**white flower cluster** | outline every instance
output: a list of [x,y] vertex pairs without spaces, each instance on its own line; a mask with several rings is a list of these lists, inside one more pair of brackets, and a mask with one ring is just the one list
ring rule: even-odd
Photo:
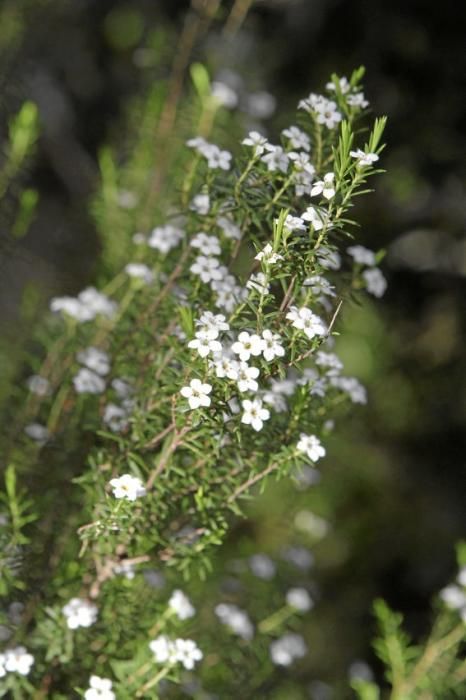
[[23,676],[27,676],[34,662],[34,657],[28,652],[24,646],[16,646],[18,647],[6,649],[4,652],[0,652],[0,678],[4,677],[8,673],[17,673]]
[[287,633],[282,636],[270,644],[269,651],[273,663],[280,666],[289,666],[296,660],[305,656],[307,652],[307,647],[303,638],[299,635],[295,633]]
[[93,320],[98,316],[102,316],[111,319],[116,313],[118,306],[115,302],[111,301],[106,295],[100,292],[93,287],[88,287],[81,292],[77,297],[72,297],[68,296],[51,298],[50,306],[51,312],[63,312],[79,322],[84,322]]
[[382,297],[386,290],[387,286],[387,282],[383,274],[380,269],[376,267],[377,261],[375,253],[371,250],[359,245],[347,247],[347,253],[353,258],[354,262],[360,265],[366,266],[368,269],[364,270],[362,274],[366,284],[367,291],[378,298]]
[[99,676],[92,675],[89,680],[89,688],[84,692],[84,700],[116,700],[116,696],[112,689],[113,684],[110,679],[98,677]]
[[466,623],[466,566],[461,568],[457,576],[456,583],[446,586],[440,593],[440,598],[447,607],[458,612],[462,620]]
[[187,670],[192,670],[197,662],[203,658],[203,654],[194,641],[190,639],[183,639],[179,638],[172,640],[165,635],[161,635],[149,643],[149,649],[153,652],[155,662],[158,663],[174,665],[179,663]]
[[177,247],[185,235],[182,229],[172,224],[168,224],[163,226],[159,226],[153,229],[147,241],[147,245],[165,255],[170,252],[173,248]]
[[97,618],[98,612],[97,606],[88,600],[74,597],[61,609],[66,619],[66,622],[69,629],[76,629],[80,627],[89,627],[94,624]]
[[251,640],[254,635],[254,627],[247,613],[235,605],[234,604],[220,603],[215,608],[215,613],[222,623],[228,627],[233,633],[246,640]]
[[322,95],[311,93],[308,97],[300,101],[297,107],[306,111],[313,116],[313,117],[318,124],[324,125],[329,129],[333,129],[342,119],[342,114],[338,111],[336,102],[327,98]]
[[168,602],[169,607],[177,616],[181,620],[185,620],[194,616],[196,611],[190,600],[181,590],[177,589],[172,594]]
[[129,418],[134,407],[134,401],[131,397],[133,389],[128,382],[120,378],[114,378],[111,382],[111,386],[120,402],[119,404],[112,402],[106,404],[103,414],[102,419],[106,426],[114,432],[120,432],[126,429],[129,422]]
[[214,144],[210,144],[203,137],[197,137],[192,139],[188,140],[187,145],[191,148],[195,149],[197,153],[206,159],[208,167],[211,169],[221,169],[226,171],[230,170],[231,164],[232,154],[226,150],[222,150]]
[[84,366],[78,372],[73,379],[73,383],[77,393],[84,393],[99,394],[105,391],[106,384],[103,378],[110,372],[110,360],[108,354],[97,348],[91,346],[84,350],[77,353],[77,361]]
[[120,477],[111,479],[109,483],[113,490],[113,494],[116,499],[122,499],[130,501],[134,501],[138,498],[143,496],[146,494],[146,490],[140,479],[129,474],[125,474]]

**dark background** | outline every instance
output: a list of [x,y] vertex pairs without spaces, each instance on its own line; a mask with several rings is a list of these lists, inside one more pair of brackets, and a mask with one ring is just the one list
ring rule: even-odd
[[[272,0],[255,3],[239,37],[231,45],[215,30],[197,51],[199,58],[240,71],[251,87],[270,91],[278,100],[277,120],[266,124],[272,136],[283,125],[300,97],[319,90],[332,71],[348,75],[355,66],[366,65],[365,90],[375,114],[388,114],[387,149],[382,162],[388,173],[380,178],[375,194],[358,204],[356,217],[361,223],[361,241],[373,249],[388,248],[383,268],[390,282],[385,299],[345,313],[347,340],[340,349],[349,366],[370,388],[370,409],[358,409],[345,425],[333,448],[329,490],[336,538],[346,536],[350,554],[337,566],[323,567],[322,582],[326,603],[340,611],[348,630],[366,625],[369,600],[378,594],[406,613],[409,627],[417,635],[428,627],[429,600],[455,573],[454,545],[465,533],[464,429],[466,412],[464,341],[466,275],[465,196],[465,24],[460,17],[460,3],[404,2],[373,0]],[[40,107],[43,131],[37,153],[25,181],[40,191],[41,203],[30,233],[18,242],[9,239],[7,217],[0,219],[0,325],[4,337],[14,342],[27,335],[19,311],[26,290],[33,290],[40,301],[54,294],[74,293],[91,282],[98,264],[99,242],[85,205],[98,182],[96,155],[100,145],[120,135],[127,102],[154,78],[150,67],[139,66],[134,54],[158,27],[176,36],[187,7],[187,2],[82,0],[68,3],[51,0],[30,4],[19,40],[3,49],[0,71],[0,117],[3,124],[26,97],[34,99]],[[14,12],[14,3],[5,2],[1,12]]]

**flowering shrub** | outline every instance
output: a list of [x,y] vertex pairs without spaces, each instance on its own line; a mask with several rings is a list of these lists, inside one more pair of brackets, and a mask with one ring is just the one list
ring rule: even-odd
[[[11,446],[0,532],[3,541],[2,590],[11,599],[24,590],[25,604],[15,622],[9,610],[5,623],[6,650],[0,654],[0,694],[19,697],[139,698],[160,696],[200,667],[207,686],[229,695],[228,659],[215,650],[216,634],[196,622],[196,608],[184,591],[176,587],[168,601],[158,591],[159,566],[178,577],[208,576],[213,548],[221,545],[233,517],[241,514],[242,502],[258,485],[315,467],[326,455],[325,440],[336,416],[346,406],[366,402],[366,391],[356,378],[347,376],[333,348],[340,310],[360,290],[381,297],[387,285],[378,265],[383,255],[353,244],[354,224],[350,217],[355,198],[368,192],[367,180],[377,173],[385,119],[376,119],[369,131],[365,125],[367,101],[361,88],[362,69],[347,79],[333,76],[324,95],[313,94],[300,102],[295,124],[284,129],[275,145],[258,131],[249,131],[234,154],[193,133],[183,154],[178,200],[168,203],[164,218],[133,234],[121,270],[100,289],[89,287],[77,295],[52,299],[45,343],[51,347],[41,367],[25,381],[29,395],[17,415],[22,437]],[[306,641],[296,632],[282,629],[284,622],[311,610],[315,604],[308,589],[297,586],[287,591],[283,607],[255,626],[248,612],[228,601],[215,605],[214,616],[243,644],[255,643],[264,678],[273,665],[287,667],[307,655]],[[47,461],[67,460],[68,454],[81,464],[78,473],[63,463],[63,506],[49,502],[35,508],[17,485],[17,474],[46,469]],[[274,576],[274,563],[263,554],[249,560],[254,575],[265,581]],[[109,193],[105,173],[103,191],[95,211],[118,210],[118,199]],[[362,681],[355,685],[363,698],[377,697],[375,686]],[[388,612],[378,607],[388,638],[395,626]],[[51,543],[45,558],[37,552],[40,537]],[[218,99],[218,87],[203,103]],[[392,662],[382,641],[381,656]]]

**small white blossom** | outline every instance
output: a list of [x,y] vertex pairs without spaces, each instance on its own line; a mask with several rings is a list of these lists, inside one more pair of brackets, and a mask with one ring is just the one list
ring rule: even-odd
[[232,351],[239,356],[241,361],[246,362],[250,359],[251,355],[258,356],[264,351],[264,340],[256,334],[250,334],[243,330],[238,336],[238,340],[232,345]]
[[367,404],[367,392],[364,386],[354,377],[331,377],[331,385],[347,393],[352,402],[358,404]]
[[174,611],[174,612],[180,620],[185,620],[190,618],[194,616],[196,611],[194,607],[191,603],[189,599],[181,590],[177,589],[173,593],[168,602],[170,609]]
[[222,348],[221,343],[217,340],[213,340],[206,336],[202,333],[197,333],[195,338],[188,342],[188,347],[191,349],[195,349],[198,353],[203,358],[207,357],[210,353],[221,352]]
[[368,152],[368,154],[360,149],[355,150],[357,151],[350,151],[350,155],[357,160],[357,167],[363,167],[370,166],[379,160],[379,156],[375,153]]
[[347,96],[346,100],[348,105],[358,108],[366,108],[370,103],[366,100],[363,92],[359,92],[354,94]]
[[298,149],[302,149],[306,151],[310,151],[310,139],[308,135],[296,126],[290,126],[290,127],[282,131],[282,135],[288,139],[292,148]]
[[306,227],[301,217],[291,216],[293,215],[287,215],[284,222],[284,228],[289,231],[300,230],[306,230]]
[[[5,672],[15,672],[26,677],[29,673],[31,668],[34,663],[34,657],[28,652],[24,646],[18,646],[14,648],[6,649],[3,655],[3,664]],[[2,662],[0,658],[0,668],[1,670]],[[2,675],[0,670],[0,677]]]
[[268,152],[264,155],[261,156],[261,160],[266,164],[269,172],[274,172],[278,170],[284,173],[288,171],[289,160],[288,156],[282,147],[267,143],[265,147]]
[[61,609],[64,615],[69,629],[76,629],[80,627],[89,627],[94,624],[97,618],[98,610],[97,606],[86,599],[73,598]]
[[233,109],[237,106],[238,102],[238,96],[235,90],[225,83],[220,81],[213,81],[211,87],[211,95],[223,106],[228,109]]
[[108,403],[105,407],[102,419],[105,424],[114,432],[120,432],[126,429],[128,425],[128,410],[113,403]]
[[256,291],[262,295],[268,294],[270,290],[270,284],[269,286],[267,275],[261,272],[251,274],[246,284],[246,289]]
[[290,666],[296,659],[303,658],[307,652],[307,648],[303,638],[299,635],[295,633],[287,633],[270,644],[269,650],[272,661],[277,665],[282,666]]
[[297,444],[297,451],[304,452],[311,461],[314,462],[318,461],[320,458],[325,456],[326,452],[325,448],[321,444],[320,440],[314,435],[307,435],[301,432],[300,439]]
[[[351,86],[347,78],[343,76],[343,77],[338,80],[339,87],[342,94],[344,94],[348,93],[351,88]],[[336,90],[335,84],[331,81],[326,84],[326,89],[330,91],[335,92]]]
[[301,216],[301,219],[310,222],[310,223],[315,231],[319,231],[323,229],[324,225],[328,223],[328,215],[324,213],[312,206],[309,206],[306,210]]
[[195,262],[190,267],[190,271],[201,278],[204,283],[208,283],[214,280],[221,280],[223,275],[218,258],[201,255],[196,257]]
[[215,606],[215,613],[222,623],[229,627],[233,633],[246,640],[251,640],[254,635],[254,628],[250,619],[246,612],[232,604],[222,603]]
[[335,250],[329,248],[325,246],[320,246],[317,252],[317,257],[320,264],[324,269],[339,270],[341,267],[341,257],[339,253]]
[[147,242],[150,247],[157,250],[162,254],[166,254],[180,243],[184,236],[184,232],[180,229],[172,225],[168,224],[168,225],[157,227],[153,229]]
[[30,392],[42,397],[48,395],[50,391],[50,382],[45,378],[38,375],[33,375],[27,379],[27,385]]
[[327,333],[327,329],[324,323],[320,317],[314,314],[306,307],[299,308],[295,306],[291,306],[286,318],[292,322],[293,327],[303,331],[310,340],[316,336],[322,336]]
[[110,679],[98,677],[99,676],[92,675],[89,680],[89,687],[84,694],[84,700],[115,700],[116,696],[112,689],[112,682]]
[[329,353],[322,351],[318,351],[316,355],[315,361],[317,365],[326,368],[326,372],[327,376],[338,376],[343,368],[343,364],[338,356],[334,353]]
[[215,236],[210,236],[203,232],[199,232],[198,234],[191,239],[190,244],[191,246],[199,249],[204,255],[209,256],[221,255],[221,249],[219,239]]
[[274,562],[267,554],[262,553],[258,553],[251,556],[248,561],[250,569],[255,576],[264,580],[272,580],[276,573],[276,566]]
[[382,272],[377,268],[372,268],[364,271],[362,275],[366,283],[366,287],[368,292],[374,296],[378,298],[382,297],[385,292],[387,288],[387,282]]
[[265,91],[257,91],[259,92],[252,93],[248,96],[247,101],[246,108],[249,115],[256,119],[267,119],[272,116],[276,108],[276,100],[273,95]]
[[335,175],[333,172],[325,173],[323,180],[315,182],[311,190],[311,196],[321,195],[328,200],[332,199],[335,195],[336,192],[334,184]]
[[118,307],[116,303],[112,301],[105,295],[99,292],[93,287],[88,287],[79,294],[78,297],[57,297],[52,299],[50,303],[50,309],[54,312],[63,312],[81,322],[91,321],[99,315],[109,318],[113,318]]
[[105,382],[101,377],[91,370],[85,367],[80,369],[72,380],[77,393],[102,394],[105,390]]
[[204,337],[206,337],[212,340],[216,339],[221,331],[229,331],[229,325],[226,321],[225,316],[221,314],[214,314],[209,311],[205,311],[195,323],[198,329],[198,333],[202,333]]
[[200,407],[208,407],[211,403],[211,399],[208,395],[212,391],[212,386],[206,383],[202,383],[199,379],[192,379],[189,386],[183,387],[180,392],[183,397],[188,399],[189,405],[191,409],[196,409]]
[[240,392],[253,391],[258,391],[258,384],[256,380],[259,376],[259,368],[249,366],[246,362],[239,362],[236,366],[232,366],[229,376],[237,381],[237,385]]
[[146,265],[142,263],[128,263],[124,268],[129,277],[141,280],[147,284],[151,284],[154,279],[154,274],[150,268]]
[[91,346],[77,353],[76,357],[79,363],[101,376],[105,376],[110,370],[110,362],[109,355],[105,352],[97,348]]
[[441,600],[450,608],[455,610],[459,610],[466,607],[466,593],[463,589],[456,585],[453,584],[448,586],[441,590],[439,595]]
[[289,152],[288,155],[293,164],[293,169],[298,173],[305,173],[312,178],[315,174],[315,169],[311,162],[308,154],[303,152]]
[[338,111],[336,103],[332,100],[327,100],[324,98],[315,105],[315,117],[317,122],[324,125],[329,129],[333,129],[342,119],[342,114]]
[[245,139],[243,139],[242,144],[253,148],[253,152],[254,156],[262,155],[268,142],[266,138],[263,135],[256,131],[251,131]]
[[222,230],[225,236],[230,239],[237,240],[241,240],[241,230],[232,220],[225,216],[219,216],[217,219],[217,224]]
[[255,260],[262,261],[267,265],[274,264],[280,260],[283,260],[283,256],[273,251],[272,245],[269,243],[255,256]]
[[194,641],[190,639],[182,639],[178,638],[174,642],[173,660],[182,664],[183,667],[187,670],[192,670],[195,666],[195,664],[203,658],[203,654]]
[[50,437],[50,433],[46,426],[43,425],[36,422],[29,424],[25,426],[24,431],[27,436],[32,439],[36,441],[39,445],[43,445],[47,442]]
[[146,494],[146,490],[140,479],[129,474],[125,474],[120,477],[111,479],[109,483],[113,490],[113,494],[116,499],[124,499],[130,501],[134,501],[138,498],[143,496]]
[[376,257],[375,253],[371,250],[361,245],[355,245],[347,248],[347,253],[353,258],[356,263],[368,266],[374,266],[376,263]]
[[305,588],[293,588],[289,589],[286,595],[286,601],[289,606],[295,609],[300,612],[307,612],[312,608],[314,604],[308,592]]
[[279,334],[273,333],[269,330],[263,330],[262,335],[264,345],[262,353],[265,360],[269,362],[273,360],[276,357],[283,357],[285,354],[285,350],[280,343],[281,339]]
[[241,420],[242,423],[252,426],[254,430],[259,431],[263,428],[263,422],[270,418],[270,413],[268,409],[263,408],[263,403],[259,398],[252,401],[248,400],[242,400],[243,414]]
[[190,209],[200,215],[204,216],[208,214],[210,209],[210,196],[206,193],[200,193],[194,196],[190,204]]

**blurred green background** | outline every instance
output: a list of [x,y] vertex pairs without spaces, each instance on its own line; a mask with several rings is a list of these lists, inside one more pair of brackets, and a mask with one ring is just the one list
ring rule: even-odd
[[[332,71],[345,75],[361,63],[367,67],[366,92],[375,114],[388,114],[387,148],[382,164],[388,172],[377,181],[375,194],[360,200],[354,217],[361,223],[360,242],[371,248],[388,250],[383,266],[390,286],[383,300],[344,308],[338,347],[348,374],[354,374],[368,386],[369,402],[336,423],[319,485],[272,485],[250,511],[250,518],[233,529],[221,561],[265,552],[278,561],[288,546],[306,547],[316,560],[308,570],[284,570],[284,585],[313,585],[320,603],[305,626],[311,652],[305,677],[324,681],[344,677],[355,658],[364,658],[377,668],[368,645],[373,632],[370,602],[379,595],[406,614],[409,631],[420,636],[429,628],[431,595],[448,582],[455,569],[454,545],[465,533],[464,431],[466,412],[464,329],[466,315],[465,150],[464,32],[457,3],[390,0],[264,0],[255,2],[239,34],[229,40],[216,25],[198,48],[196,58],[207,62],[212,73],[250,93],[265,91],[276,97],[276,110],[262,121],[272,139],[291,118],[298,99],[321,88]],[[29,343],[31,322],[38,320],[50,295],[74,293],[93,280],[98,268],[99,242],[86,204],[98,184],[97,153],[101,144],[117,141],[124,132],[126,110],[132,99],[155,80],[166,78],[172,52],[188,3],[179,0],[116,2],[112,1],[4,0],[0,9],[0,127],[4,132],[9,117],[27,97],[38,103],[43,135],[23,183],[40,191],[40,205],[29,233],[18,241],[10,236],[7,198],[0,220],[0,317],[2,374],[16,372],[17,350]],[[326,520],[314,532],[304,510]],[[325,686],[314,686],[314,696],[324,698]]]

